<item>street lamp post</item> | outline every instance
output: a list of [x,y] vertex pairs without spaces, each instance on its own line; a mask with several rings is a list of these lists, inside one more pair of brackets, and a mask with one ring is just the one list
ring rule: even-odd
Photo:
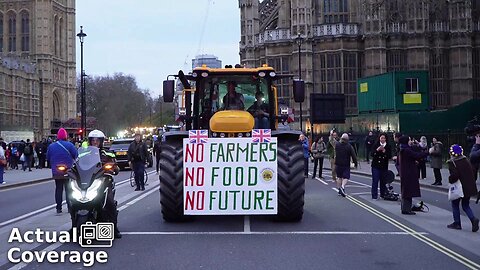
[[[301,46],[304,39],[300,34],[299,32],[296,38],[295,39],[296,44],[297,42],[298,48],[298,66],[299,80],[303,79],[302,78],[301,67]],[[302,102],[300,102],[300,126],[302,133],[303,131],[303,115]]]
[[87,127],[86,120],[86,111],[85,82],[84,80],[85,74],[83,66],[83,47],[84,39],[87,35],[83,32],[83,26],[80,26],[80,31],[77,35],[80,41],[81,47],[81,121],[82,137],[85,138],[86,136],[86,125]]

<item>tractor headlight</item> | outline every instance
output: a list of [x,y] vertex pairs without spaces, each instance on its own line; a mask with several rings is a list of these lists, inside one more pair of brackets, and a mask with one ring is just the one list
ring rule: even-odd
[[263,77],[262,78],[266,76],[266,73],[262,71],[258,73],[259,77]]
[[251,134],[250,133],[246,133],[246,137],[250,137]]
[[272,71],[272,72],[269,73],[270,78],[271,77],[275,77],[276,75],[276,73]]
[[243,137],[243,133],[238,133],[238,137],[241,138]]
[[217,137],[217,133],[215,132],[213,133],[212,134],[213,137]]
[[221,133],[220,136],[222,138],[224,138],[225,137],[225,133]]
[[208,77],[208,73],[207,72],[203,72],[202,71],[201,76],[204,78]]
[[198,75],[195,71],[192,75],[195,79]]

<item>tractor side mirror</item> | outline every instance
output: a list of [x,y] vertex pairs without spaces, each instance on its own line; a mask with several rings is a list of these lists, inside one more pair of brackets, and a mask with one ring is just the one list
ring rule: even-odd
[[164,102],[169,103],[173,102],[174,96],[174,80],[167,80],[163,81],[163,96]]
[[293,89],[294,101],[298,103],[304,102],[305,98],[305,82],[302,80],[294,80],[293,83]]

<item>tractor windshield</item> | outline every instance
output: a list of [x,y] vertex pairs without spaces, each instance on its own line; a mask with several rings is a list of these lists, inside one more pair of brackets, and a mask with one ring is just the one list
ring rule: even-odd
[[230,75],[222,77],[221,76],[208,78],[205,85],[205,93],[203,102],[202,111],[215,112],[219,110],[247,110],[252,107],[257,100],[266,106],[269,102],[268,87],[268,83],[266,79],[255,76],[234,76]]

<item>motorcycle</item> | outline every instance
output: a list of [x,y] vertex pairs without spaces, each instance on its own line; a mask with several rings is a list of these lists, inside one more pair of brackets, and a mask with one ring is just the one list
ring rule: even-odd
[[86,147],[80,147],[78,151],[78,157],[71,169],[67,170],[66,166],[58,165],[57,169],[66,173],[68,177],[66,191],[69,208],[72,218],[72,225],[80,230],[82,224],[86,224],[88,222],[97,223],[105,209],[106,202],[109,195],[109,189],[113,190],[112,194],[114,195],[114,183],[113,179],[115,164],[109,163],[102,165],[99,148],[91,146]]

